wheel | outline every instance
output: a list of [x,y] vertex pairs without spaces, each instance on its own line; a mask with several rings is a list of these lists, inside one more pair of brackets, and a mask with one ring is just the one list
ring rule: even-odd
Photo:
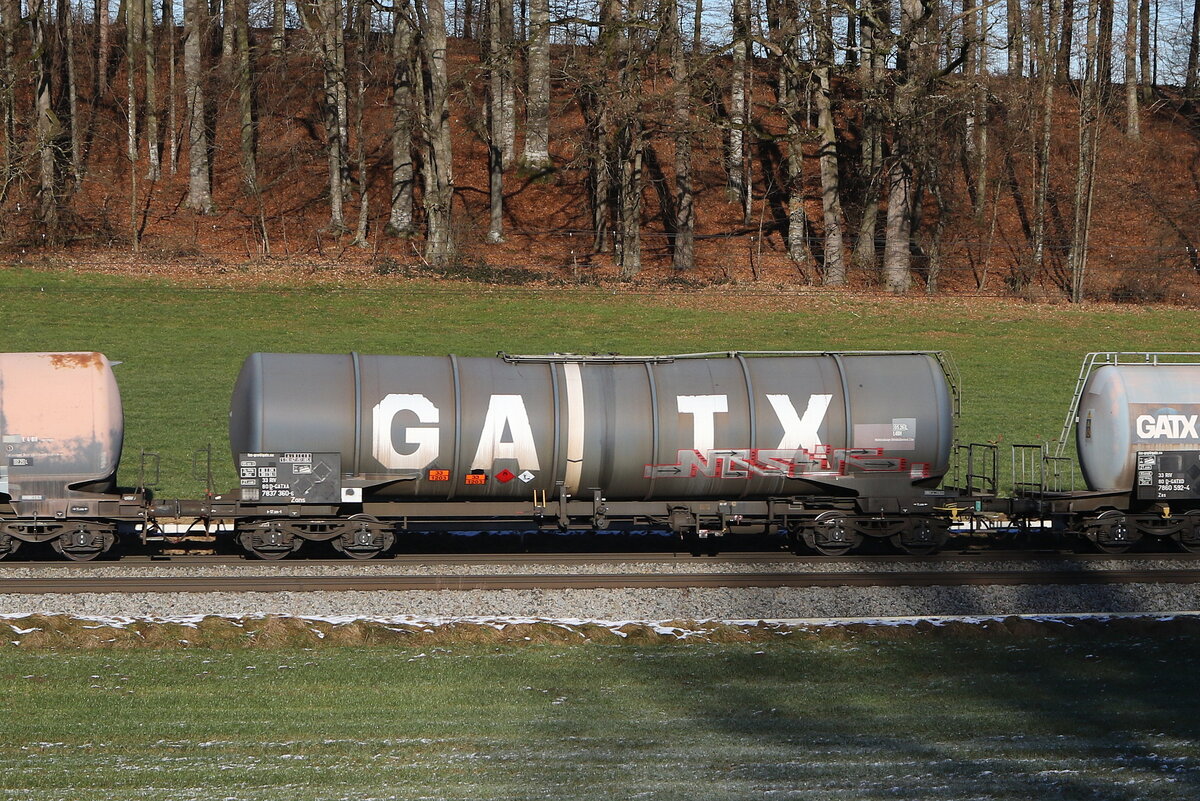
[[54,550],[71,561],[90,561],[109,550],[116,541],[116,536],[112,529],[102,528],[86,524],[79,524],[50,542]]
[[1177,534],[1174,538],[1182,549],[1189,552],[1200,553],[1200,510],[1192,510],[1184,513],[1183,518],[1191,525],[1185,525],[1182,531]]
[[0,560],[16,552],[21,544],[21,540],[15,538],[10,535],[5,534],[0,536]]
[[1140,538],[1134,529],[1130,526],[1124,513],[1117,510],[1111,510],[1101,513],[1095,520],[1096,525],[1088,530],[1088,538],[1100,552],[1112,554],[1119,554],[1127,552]]
[[299,548],[303,541],[290,533],[282,531],[278,526],[267,523],[255,528],[242,531],[239,535],[239,542],[246,551],[263,560],[273,561],[282,559]]
[[844,516],[838,512],[830,511],[819,514],[804,530],[803,536],[806,543],[810,548],[823,555],[833,557],[846,555],[862,543],[862,535],[852,530]]
[[937,552],[945,541],[946,537],[932,521],[919,518],[910,522],[908,529],[892,536],[890,540],[897,549],[912,556],[926,556]]
[[354,515],[349,518],[353,526],[352,530],[341,535],[332,541],[334,548],[350,558],[357,560],[368,560],[391,548],[395,540],[394,535],[391,530],[383,527],[375,517],[368,515]]

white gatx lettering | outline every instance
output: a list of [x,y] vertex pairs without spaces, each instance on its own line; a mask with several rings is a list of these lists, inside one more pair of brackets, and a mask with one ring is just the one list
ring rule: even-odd
[[[372,408],[373,441],[372,454],[386,469],[421,469],[435,460],[439,453],[439,410],[428,398],[419,394],[389,394]],[[412,412],[422,426],[407,426],[402,436],[403,444],[413,449],[403,453],[397,449],[392,433],[394,420],[399,412]]]
[[691,414],[693,418],[693,450],[704,452],[714,449],[715,433],[715,414],[728,412],[728,400],[726,395],[690,395],[677,397],[678,411],[682,414]]
[[811,395],[803,416],[798,415],[790,397],[784,394],[768,394],[767,398],[771,404],[784,430],[783,436],[776,450],[795,450],[802,449],[812,454],[821,443],[818,431],[833,397],[831,394]]
[[[515,459],[518,463],[518,469],[536,471],[540,469],[535,443],[524,401],[521,395],[491,395],[489,404],[475,457],[472,461],[471,469],[491,470],[495,461],[502,459]],[[512,438],[507,441],[503,440],[506,429]]]
[[1135,422],[1138,436],[1144,439],[1157,439],[1166,438],[1173,439],[1200,438],[1198,432],[1197,425],[1200,415],[1165,414],[1153,415],[1138,415]]

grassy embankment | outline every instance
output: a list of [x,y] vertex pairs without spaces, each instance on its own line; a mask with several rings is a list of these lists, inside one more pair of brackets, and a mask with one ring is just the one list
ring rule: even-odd
[[752,287],[632,295],[597,289],[531,290],[408,282],[371,288],[291,287],[204,289],[152,279],[8,270],[1,302],[4,350],[99,350],[124,363],[117,370],[126,408],[127,434],[121,481],[135,482],[139,449],[161,452],[165,471],[160,496],[195,496],[202,486],[191,479],[190,452],[212,443],[218,491],[235,485],[227,450],[228,397],[244,356],[255,351],[492,355],[499,350],[515,353],[563,352],[643,354],[735,350],[937,349],[951,352],[961,371],[964,396],[961,441],[1036,442],[1057,437],[1083,354],[1096,350],[1200,350],[1200,334],[1191,311],[1178,308],[1036,306],[1005,301],[755,293]]
[[1103,627],[1084,631],[1000,636],[874,633],[780,638],[771,643],[392,647],[214,651],[209,649],[3,653],[0,666],[8,690],[0,696],[0,798],[45,801],[53,799],[198,801],[216,798],[292,801],[402,798],[463,799],[741,799],[775,797],[815,799],[1193,799],[1200,790],[1200,700],[1187,678],[1200,669],[1197,638],[1152,631],[1111,636]]

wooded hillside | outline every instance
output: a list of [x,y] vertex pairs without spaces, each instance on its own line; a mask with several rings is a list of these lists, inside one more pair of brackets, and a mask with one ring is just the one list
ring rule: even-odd
[[49,253],[83,264],[123,254],[152,270],[190,261],[353,261],[380,275],[450,275],[512,281],[772,281],[908,291],[1003,292],[1043,298],[1191,301],[1200,296],[1200,195],[1198,1],[1181,18],[1153,0],[1008,0],[1003,4],[926,0],[732,0],[731,7],[670,0],[451,0],[301,0],[121,0],[119,7],[64,0],[0,0],[3,45],[0,64],[0,245],[16,257]]

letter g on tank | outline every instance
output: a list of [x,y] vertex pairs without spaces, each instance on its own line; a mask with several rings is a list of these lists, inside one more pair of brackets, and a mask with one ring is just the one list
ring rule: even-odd
[[[386,469],[420,469],[433,462],[439,454],[439,410],[426,396],[418,394],[389,394],[372,408],[373,455]],[[421,425],[408,425],[402,429],[401,444],[404,452],[397,448],[396,438],[393,434],[395,417],[402,412],[411,413]]]

